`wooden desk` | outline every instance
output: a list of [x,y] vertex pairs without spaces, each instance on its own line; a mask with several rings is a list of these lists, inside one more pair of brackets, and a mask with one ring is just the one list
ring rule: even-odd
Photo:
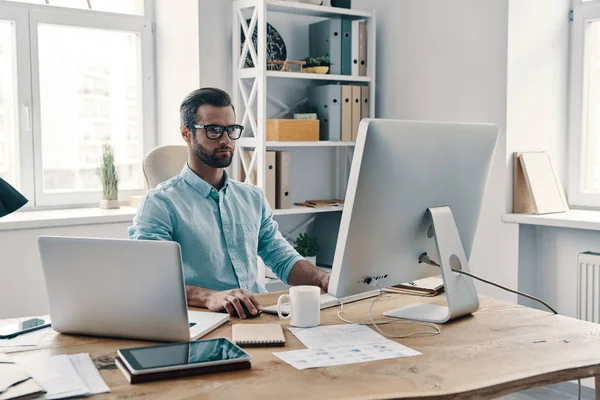
[[[341,398],[348,399],[400,398],[436,399],[491,398],[533,387],[575,379],[596,376],[596,387],[600,386],[600,325],[560,316],[481,296],[481,309],[472,316],[441,326],[441,335],[398,340],[403,344],[422,352],[422,356],[299,371],[272,356],[273,351],[300,349],[305,347],[285,328],[286,348],[261,348],[247,349],[252,356],[252,370],[133,385],[129,385],[119,370],[114,368],[114,359],[117,349],[144,345],[148,342],[108,339],[57,334],[50,334],[44,339],[51,347],[12,355],[15,361],[61,354],[89,353],[113,392],[95,398],[174,398],[262,399],[274,398],[289,399]],[[374,306],[374,316],[388,309],[415,302],[444,303],[444,297],[426,298],[387,294]],[[345,306],[344,317],[356,321],[366,321],[368,308],[372,300],[368,299]],[[381,327],[386,332],[397,335],[407,334],[421,327],[410,324],[392,324]],[[323,310],[321,320],[323,325],[339,324],[338,307]],[[231,338],[231,324],[241,322],[233,320],[206,336]],[[276,316],[265,315],[242,323],[266,323],[279,321]],[[261,304],[273,304],[279,294],[260,295]]]

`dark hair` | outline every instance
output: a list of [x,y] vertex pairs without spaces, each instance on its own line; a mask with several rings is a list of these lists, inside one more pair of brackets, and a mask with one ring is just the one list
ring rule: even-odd
[[181,124],[189,127],[195,124],[195,115],[199,107],[206,104],[218,107],[224,107],[231,106],[235,113],[235,111],[230,96],[224,91],[220,89],[207,87],[209,88],[200,88],[188,94],[182,102],[180,106],[180,120]]

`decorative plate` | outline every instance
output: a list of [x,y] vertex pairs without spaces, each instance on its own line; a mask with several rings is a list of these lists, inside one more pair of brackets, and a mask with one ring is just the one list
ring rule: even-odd
[[[266,47],[267,57],[267,61],[285,61],[287,58],[287,50],[284,41],[279,33],[271,24],[267,23],[267,43]],[[252,41],[256,50],[257,50],[257,45],[258,27],[255,27],[252,37]],[[249,67],[254,67],[249,50],[246,59],[246,65]],[[242,29],[241,36],[241,46],[242,50],[245,39],[245,35]],[[280,70],[282,66],[280,65],[274,65],[269,68],[272,70]],[[250,20],[246,20],[247,24],[250,25]]]

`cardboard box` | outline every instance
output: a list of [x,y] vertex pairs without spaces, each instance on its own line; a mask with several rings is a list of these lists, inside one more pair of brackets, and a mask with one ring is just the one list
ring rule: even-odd
[[266,141],[319,141],[319,120],[305,120],[283,119],[269,119],[266,123]]

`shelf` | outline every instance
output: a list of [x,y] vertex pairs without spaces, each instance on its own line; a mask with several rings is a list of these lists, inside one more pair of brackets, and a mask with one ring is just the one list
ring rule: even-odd
[[343,205],[332,207],[322,207],[314,208],[295,206],[290,209],[277,209],[273,210],[274,216],[297,215],[310,214],[330,212],[341,212],[343,209]]
[[544,226],[562,228],[600,231],[600,211],[592,210],[581,210],[573,209],[563,213],[545,214],[541,215],[523,214],[504,214],[502,218],[503,222],[508,223],[513,223],[529,225]]
[[371,18],[372,14],[369,12],[358,10],[326,6],[320,6],[302,3],[278,0],[266,0],[267,11],[301,15],[328,18],[343,17],[351,19],[358,19]]
[[[355,142],[329,141],[266,141],[266,148],[282,148],[305,147],[351,147],[355,146]],[[248,148],[252,148],[256,147],[256,142],[254,138],[240,138],[238,142],[240,147]]]
[[[307,80],[343,82],[364,83],[371,83],[371,78],[367,76],[337,75],[323,74],[296,72],[266,71],[266,76],[269,78],[296,79]],[[258,71],[256,68],[244,68],[239,71],[240,77],[244,79],[256,78]]]

